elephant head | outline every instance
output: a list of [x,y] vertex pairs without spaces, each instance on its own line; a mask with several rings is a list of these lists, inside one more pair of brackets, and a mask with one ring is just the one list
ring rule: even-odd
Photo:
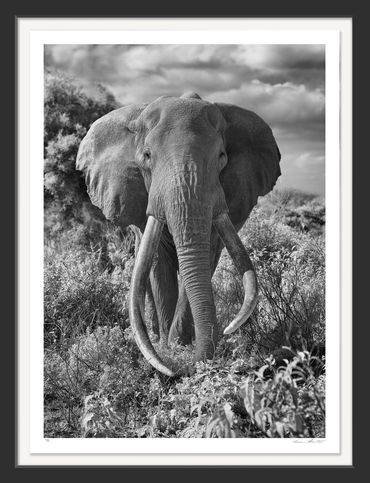
[[172,370],[165,365],[156,352],[148,336],[144,319],[144,307],[146,284],[164,227],[171,235],[178,259],[178,269],[186,290],[194,320],[197,360],[212,358],[218,339],[215,306],[211,287],[210,246],[211,232],[216,230],[243,277],[245,299],[239,313],[224,332],[231,333],[248,319],[257,302],[257,279],[250,259],[237,233],[260,196],[271,190],[280,174],[280,154],[270,127],[256,114],[233,105],[206,102],[194,93],[187,93],[179,98],[163,96],[148,104],[126,106],[107,114],[94,123],[80,145],[76,167],[84,173],[91,201],[101,209],[107,219],[121,226],[135,225],[144,231],[132,276],[129,305],[130,321],[136,341],[142,353],[152,365],[165,374],[173,375]]

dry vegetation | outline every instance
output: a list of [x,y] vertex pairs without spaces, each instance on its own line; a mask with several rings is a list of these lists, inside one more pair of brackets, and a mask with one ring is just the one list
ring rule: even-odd
[[[46,246],[45,259],[45,433],[48,437],[317,437],[324,436],[325,394],[324,387],[325,279],[323,234],[309,227],[304,233],[299,227],[291,228],[285,221],[286,206],[276,211],[271,203],[275,200],[267,199],[256,208],[240,235],[250,252],[259,276],[261,296],[257,309],[246,326],[232,335],[221,339],[214,361],[197,365],[197,371],[193,376],[170,380],[161,376],[144,360],[132,338],[128,320],[127,299],[133,263],[133,250],[129,239],[119,239],[112,228],[101,243],[88,246],[84,238],[85,230],[76,226]],[[241,280],[228,255],[224,251],[213,280],[218,317],[221,325],[225,327],[239,307],[243,296]],[[157,348],[164,356],[173,359],[178,368],[191,361],[193,347],[177,347],[166,353],[166,349]]]

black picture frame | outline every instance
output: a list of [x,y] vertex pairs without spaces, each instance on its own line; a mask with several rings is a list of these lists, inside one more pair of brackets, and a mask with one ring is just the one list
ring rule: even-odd
[[[336,6],[335,11],[319,6],[315,9],[313,4],[299,7],[299,13],[294,14],[298,6],[292,2],[287,2],[277,8],[270,4],[269,13],[261,12],[261,8],[247,8],[241,4],[230,7],[226,13],[222,7],[213,6],[211,18],[251,17],[352,17],[354,24],[354,61],[355,67],[359,56],[361,40],[360,35],[356,29],[359,23],[359,11],[351,12],[344,6]],[[301,478],[301,467],[253,467],[249,466],[237,467],[175,467],[171,466],[161,467],[101,467],[55,466],[53,467],[39,467],[46,474],[59,468],[76,471],[82,468],[90,473],[107,469],[125,471],[125,476],[137,478],[139,469],[140,475],[149,477],[151,471],[155,468],[157,476],[161,477],[160,473],[172,476],[177,476],[179,471],[185,470],[202,475],[211,476],[213,472],[221,477],[229,477],[229,471],[233,471],[233,476],[244,475],[247,469],[248,476],[259,475],[254,471],[263,470],[267,477],[273,477],[275,471],[279,469],[279,476],[289,470],[293,477]],[[14,114],[11,124],[15,126],[16,120],[16,110],[12,102],[16,97],[16,83],[17,79],[16,66],[16,20],[20,17],[85,17],[85,10],[80,4],[70,8],[64,4],[55,6],[46,15],[43,8],[37,5],[16,11],[16,6],[7,13],[8,28],[6,39],[14,45],[13,55],[6,61],[10,71],[14,72],[14,77],[5,86],[6,92],[13,93],[6,96],[5,103],[9,104],[7,111]],[[4,248],[9,255],[6,259],[6,273],[12,274],[5,287],[4,298],[10,302],[7,320],[16,320],[16,290],[11,290],[16,287],[16,276],[17,264],[16,251],[17,235],[16,230],[17,186],[9,183],[6,206],[12,206],[6,213],[6,224],[9,232],[15,234]],[[122,7],[114,10],[110,9],[110,14],[99,15],[99,9],[91,6],[88,17],[95,17],[104,18],[120,16],[125,17],[189,17],[194,18],[209,17],[209,7],[199,5],[195,12],[189,5],[169,8],[162,5],[148,6],[142,14],[143,7],[139,8],[134,6],[128,7],[122,12]],[[10,374],[5,370],[5,384],[15,396],[13,401],[6,408],[6,414],[12,414],[12,418],[6,418],[6,422],[10,423],[9,434],[14,436],[13,444],[9,444],[5,457],[11,474],[24,468],[17,465],[16,450],[17,440],[15,436],[16,422],[16,363],[13,363],[14,373]],[[10,179],[16,180],[16,165],[7,161],[6,168]],[[7,160],[15,159],[17,154],[15,149],[16,135],[15,131],[13,145],[9,146]],[[16,325],[10,324],[9,330],[11,339],[16,340]],[[358,204],[364,203],[365,199],[359,195],[353,200]],[[358,174],[354,181],[355,186],[361,185]],[[307,467],[311,470],[322,470],[327,467]],[[354,69],[355,79],[360,79],[359,72]],[[358,468],[358,463],[344,468]],[[357,446],[358,451],[357,455],[359,459],[361,449]],[[361,132],[361,125],[353,123],[358,128]],[[357,314],[361,314],[361,309],[357,308]],[[14,358],[10,357],[10,361],[14,362]],[[328,467],[334,471],[335,467]],[[357,153],[361,148],[357,147]],[[32,468],[33,472],[38,468]],[[308,472],[312,477],[312,471]],[[357,96],[357,106],[359,101]]]

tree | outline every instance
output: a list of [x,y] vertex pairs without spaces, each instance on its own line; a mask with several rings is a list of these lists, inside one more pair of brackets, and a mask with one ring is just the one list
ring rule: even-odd
[[93,122],[105,114],[120,106],[103,85],[97,85],[97,94],[89,95],[73,80],[64,74],[54,71],[46,71],[45,75],[44,120],[44,193],[45,227],[48,235],[58,232],[69,227],[74,223],[86,223],[92,227],[94,231],[105,222],[101,211],[92,205],[87,194],[86,186],[79,172],[75,168],[75,160],[80,142]]

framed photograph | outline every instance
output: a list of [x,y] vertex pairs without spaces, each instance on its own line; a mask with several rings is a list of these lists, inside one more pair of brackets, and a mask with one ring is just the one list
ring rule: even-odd
[[352,382],[351,232],[352,122],[352,18],[21,18],[17,18],[18,132],[18,293],[17,456],[18,466],[352,466],[351,386]]

